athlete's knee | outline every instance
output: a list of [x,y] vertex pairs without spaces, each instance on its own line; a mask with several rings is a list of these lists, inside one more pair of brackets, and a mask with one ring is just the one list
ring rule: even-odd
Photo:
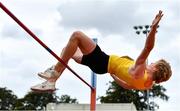
[[83,38],[83,32],[79,31],[75,31],[75,33],[74,31],[70,39],[73,40],[79,40],[82,36]]
[[75,36],[82,36],[83,34],[83,32],[79,31],[74,31],[72,35]]

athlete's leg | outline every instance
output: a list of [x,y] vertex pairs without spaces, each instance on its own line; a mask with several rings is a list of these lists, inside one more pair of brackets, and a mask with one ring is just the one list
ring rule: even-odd
[[[82,56],[79,56],[79,54],[86,55],[90,53],[95,49],[96,45],[96,43],[83,33],[79,31],[77,31],[73,33],[68,42],[66,46],[63,50],[61,54],[61,59],[66,63],[68,63],[69,59],[74,58],[75,62],[77,60],[78,63],[82,62],[80,61]],[[60,75],[61,75],[65,68],[65,66],[59,62],[55,65],[55,70],[57,71],[59,75],[58,74],[57,79],[53,79],[49,81],[56,81]],[[78,61],[78,59],[77,55],[78,56],[80,57]]]
[[[73,33],[68,42],[66,46],[61,53],[61,59],[66,63],[68,63],[69,59],[73,58],[77,63],[81,63],[82,55],[86,55],[90,53],[95,49],[96,45],[96,43],[83,33],[78,31],[77,31]],[[46,79],[47,81],[44,82],[31,87],[32,90],[39,91],[54,91],[55,89],[55,85],[56,81],[60,76],[64,70],[65,69],[64,65],[59,62],[54,66],[56,67],[50,68],[43,73],[39,74],[38,75]]]

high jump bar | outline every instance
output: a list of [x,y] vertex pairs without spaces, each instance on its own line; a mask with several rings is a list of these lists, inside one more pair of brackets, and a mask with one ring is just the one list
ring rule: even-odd
[[83,82],[88,86],[92,89],[90,90],[94,90],[94,88],[88,83],[83,79],[72,69],[59,57],[48,47],[35,35],[32,31],[19,20],[12,12],[8,9],[0,2],[0,5],[1,9],[5,11],[15,22],[19,25],[33,38],[43,47],[53,56],[60,62],[70,71]]

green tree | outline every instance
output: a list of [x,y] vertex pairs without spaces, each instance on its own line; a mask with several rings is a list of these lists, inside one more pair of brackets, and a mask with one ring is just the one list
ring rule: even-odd
[[44,108],[42,107],[46,107],[47,104],[51,102],[56,103],[78,103],[77,99],[73,98],[72,98],[68,95],[63,95],[60,97],[59,97],[54,93],[41,93],[33,92],[29,92],[22,98],[18,99],[16,95],[10,90],[5,87],[6,88],[0,88],[0,110],[40,110]]
[[43,109],[44,106],[45,108],[46,104],[48,104],[50,102],[57,102],[57,95],[56,97],[55,93],[41,93],[37,92],[39,93],[34,92],[30,92],[23,97],[25,98],[18,99],[17,103],[16,104],[16,109],[21,110],[35,110],[39,109],[37,110]]
[[78,103],[77,100],[78,99],[73,99],[69,96],[67,95],[63,95],[60,97],[59,97],[54,93],[44,93],[30,92],[23,97],[25,98],[18,99],[16,103],[16,110],[40,110],[44,108],[44,106],[45,108],[47,104],[52,102],[55,103]]
[[[142,110],[147,108],[148,107],[151,109],[149,110],[159,109],[159,105],[153,101],[148,101],[151,103],[149,104],[148,105],[147,95],[146,91],[134,90],[128,90],[123,88],[118,85],[113,81],[114,82],[110,82],[110,86],[106,92],[106,95],[104,96],[99,97],[101,103],[129,103],[133,102],[135,105],[137,110]],[[154,85],[152,89],[149,90],[149,98],[159,98],[163,100],[168,101],[169,97],[165,94],[166,90],[163,86],[159,85]]]
[[73,98],[75,99],[72,98],[68,95],[62,95],[59,99],[58,103],[78,103],[77,99]]
[[5,87],[6,88],[0,88],[0,110],[13,110],[15,106],[17,100],[17,96],[10,90]]

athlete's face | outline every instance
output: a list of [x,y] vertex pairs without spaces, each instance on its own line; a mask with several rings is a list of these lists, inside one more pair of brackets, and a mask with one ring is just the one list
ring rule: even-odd
[[[159,83],[164,81],[163,76],[157,75],[156,74],[158,73],[154,73],[159,69],[156,68],[156,64],[160,61],[156,61],[158,62],[152,63],[151,64],[147,66],[147,70],[152,74],[154,75],[155,78],[156,76],[156,83]],[[158,78],[157,79],[157,77],[158,77]]]
[[147,66],[147,71],[148,69],[151,73],[152,72],[156,71],[156,66],[155,68],[156,64],[157,63],[151,63],[151,64]]

